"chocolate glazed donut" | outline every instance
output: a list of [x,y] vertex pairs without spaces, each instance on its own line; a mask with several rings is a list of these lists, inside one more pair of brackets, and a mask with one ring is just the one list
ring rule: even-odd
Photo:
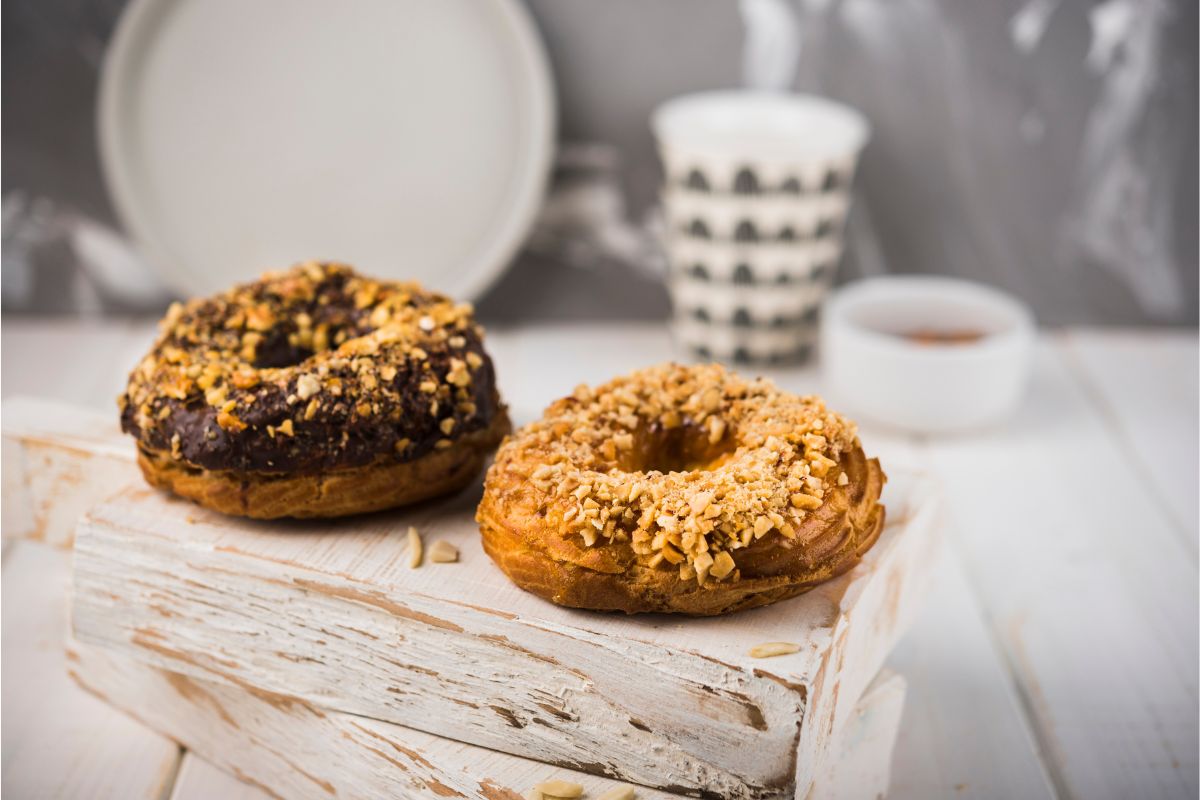
[[790,395],[765,380],[746,381],[716,365],[690,367],[668,364],[639,372],[594,389],[584,386],[549,407],[542,418],[503,443],[487,476],[477,515],[486,551],[503,571],[522,588],[561,605],[599,610],[713,615],[771,603],[800,594],[852,567],[880,536],[885,514],[879,499],[885,478],[877,460],[865,457],[853,423],[826,409],[819,398]]
[[391,508],[455,491],[469,483],[510,427],[471,308],[413,284],[370,281],[343,265],[308,263],[212,297],[173,305],[160,325],[160,337],[132,373],[125,393],[119,399],[122,428],[137,439],[141,469],[149,482],[223,513],[259,518],[340,516]]

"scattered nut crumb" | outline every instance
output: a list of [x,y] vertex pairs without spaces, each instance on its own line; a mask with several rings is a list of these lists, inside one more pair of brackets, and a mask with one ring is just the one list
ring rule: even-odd
[[801,649],[800,645],[789,642],[769,642],[753,646],[749,651],[749,655],[754,658],[764,658],[792,654],[797,652]]
[[548,795],[554,798],[579,798],[583,793],[583,787],[579,784],[562,780],[550,780],[535,785],[534,790],[544,795]]
[[431,562],[440,563],[453,563],[458,561],[459,553],[457,549],[449,543],[443,540],[436,540],[431,546],[429,552],[429,558]]
[[409,563],[409,567],[414,569],[421,566],[423,553],[423,545],[421,537],[419,533],[415,527],[409,526],[407,535],[408,541]]

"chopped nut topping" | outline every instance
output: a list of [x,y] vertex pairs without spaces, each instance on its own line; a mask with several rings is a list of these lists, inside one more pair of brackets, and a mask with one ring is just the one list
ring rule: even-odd
[[710,575],[720,580],[725,578],[735,569],[736,565],[733,559],[727,551],[720,551],[714,559],[709,571]]
[[[150,450],[168,451],[173,435],[183,434],[176,458],[198,459],[194,466],[211,469],[273,468],[285,473],[295,464],[313,459],[332,466],[379,457],[411,458],[423,455],[430,447],[447,448],[436,436],[466,436],[487,426],[498,409],[472,308],[410,283],[375,281],[358,275],[342,264],[309,262],[214,296],[173,304],[160,324],[159,340],[133,371],[121,399],[122,426]],[[439,422],[440,431],[422,414],[414,413],[414,394],[454,409],[453,422]],[[339,436],[352,423],[358,430],[354,439]],[[304,436],[304,449],[286,439]],[[391,452],[388,445],[399,439],[409,440]],[[195,447],[195,443],[221,440],[216,446]],[[322,432],[312,439],[304,435],[309,430]]]
[[749,655],[754,658],[765,658],[793,654],[800,651],[801,647],[797,644],[788,642],[769,642],[753,646],[749,651]]
[[465,362],[456,358],[450,358],[450,370],[446,377],[447,381],[455,386],[464,387],[470,384],[471,378]]
[[820,507],[822,500],[818,497],[812,495],[801,493],[791,494],[790,502],[794,507],[803,509],[810,510]]
[[296,394],[302,400],[306,400],[319,392],[321,388],[320,380],[316,376],[309,374],[302,374],[297,381]]
[[577,536],[585,546],[608,543],[620,536],[650,568],[678,569],[681,579],[695,579],[702,585],[728,578],[737,571],[737,551],[770,534],[794,541],[805,518],[823,505],[829,481],[821,477],[837,466],[839,457],[858,445],[855,425],[827,409],[819,398],[797,396],[781,391],[766,379],[746,380],[716,365],[696,366],[663,365],[622,377],[595,389],[579,385],[572,395],[550,405],[542,419],[528,426],[501,446],[492,471],[520,470],[522,464],[537,464],[527,482],[561,521],[565,536]]

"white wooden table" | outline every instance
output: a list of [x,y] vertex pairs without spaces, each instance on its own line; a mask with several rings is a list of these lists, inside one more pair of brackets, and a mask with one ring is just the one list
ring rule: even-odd
[[[905,436],[862,424],[863,442],[886,463],[920,464],[940,478],[947,494],[948,549],[926,612],[889,662],[909,680],[909,696],[893,766],[892,798],[1195,798],[1198,790],[1197,333],[1073,330],[1046,334],[1038,345],[1033,386],[1019,414],[1001,429],[946,439]],[[69,554],[36,543],[16,541],[3,550],[3,791],[7,797],[264,798],[262,791],[235,781],[74,687],[62,653]],[[43,396],[108,409],[153,333],[150,324],[6,320],[2,336],[3,394]],[[679,357],[661,326],[623,326],[492,331],[490,342],[504,394],[519,424],[580,382],[595,382],[645,364]],[[779,383],[795,391],[821,391],[819,376],[811,369],[773,372]]]

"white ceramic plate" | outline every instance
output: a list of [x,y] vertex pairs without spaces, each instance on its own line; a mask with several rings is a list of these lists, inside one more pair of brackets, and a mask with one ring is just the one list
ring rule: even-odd
[[185,294],[208,294],[269,269],[312,258],[344,260],[377,277],[416,279],[461,299],[475,299],[501,273],[525,236],[541,201],[553,150],[554,98],[544,50],[522,5],[507,0],[133,0],[122,18],[106,59],[98,111],[102,165],[119,214],[147,258],[169,284]]

